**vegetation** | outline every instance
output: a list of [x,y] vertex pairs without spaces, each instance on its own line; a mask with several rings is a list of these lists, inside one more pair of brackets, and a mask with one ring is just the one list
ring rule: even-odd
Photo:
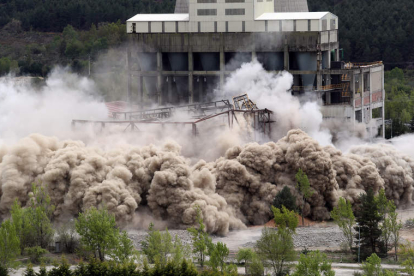
[[184,246],[179,238],[175,237],[174,243],[168,229],[162,233],[158,230],[154,230],[154,225],[151,223],[149,227],[148,235],[142,243],[142,250],[145,255],[150,263],[155,263],[162,267],[166,266],[168,263],[172,263],[178,266],[189,254],[189,250],[187,246]]
[[[357,225],[354,228],[356,232],[355,239],[357,245],[360,245],[360,256],[363,261],[368,257],[374,253],[380,253],[383,257],[386,253],[384,249],[384,243],[381,239],[382,231],[379,224],[383,221],[383,217],[380,211],[380,207],[377,199],[374,195],[373,189],[369,189],[366,194],[361,194],[360,199],[361,204],[357,207],[357,211],[355,212]],[[353,248],[356,256],[358,253],[358,247]]]
[[10,220],[6,220],[2,222],[0,229],[0,269],[5,269],[14,268],[16,265],[15,259],[20,255],[20,242],[16,232],[15,227]]
[[307,175],[301,170],[303,169],[299,169],[299,170],[295,176],[297,183],[297,187],[302,197],[303,202],[301,207],[302,225],[303,227],[304,225],[304,209],[306,205],[306,200],[307,200],[312,196],[313,192],[311,189],[309,181]]
[[346,239],[347,239],[349,250],[351,250],[353,246],[353,227],[355,224],[355,217],[352,210],[352,206],[350,202],[345,200],[344,198],[340,198],[338,204],[331,212],[331,216],[332,218],[342,231]]
[[361,266],[361,267],[364,273],[362,274],[365,276],[395,276],[399,275],[399,273],[392,271],[384,269],[382,269],[381,264],[381,259],[374,253],[369,257],[367,258],[365,263],[364,261]]
[[33,184],[28,207],[22,208],[19,203],[15,201],[11,211],[11,218],[18,237],[20,241],[20,245],[21,253],[25,248],[39,246],[45,249],[52,240],[54,233],[50,219],[54,210],[54,206],[50,203],[50,198],[45,188],[40,184]]
[[103,22],[115,22],[119,20],[123,22],[138,13],[170,13],[174,11],[175,1],[168,0],[158,1],[145,0],[137,1],[130,0],[122,1],[110,1],[106,0],[90,1],[77,1],[63,0],[58,2],[51,0],[36,0],[30,1],[8,0],[0,0],[0,28],[15,19],[20,20],[22,25],[23,29],[28,30],[32,29],[37,31],[52,32],[61,32],[67,25],[71,25],[78,29],[86,30],[90,28],[92,24],[97,24]]
[[414,60],[414,54],[412,50],[412,45],[414,45],[414,20],[412,16],[414,9],[414,2],[410,0],[393,1],[383,0],[372,1],[368,0],[349,0],[345,1],[337,0],[309,0],[308,2],[310,11],[329,11],[335,14],[339,17],[339,33],[340,45],[343,50],[344,60],[359,62],[383,60],[387,68],[391,69],[396,66],[401,67],[412,67]]
[[250,248],[239,248],[236,258],[239,263],[243,261],[245,266],[245,274],[248,275],[249,267],[254,258],[257,257],[256,253]]
[[79,234],[83,245],[94,254],[95,258],[99,258],[101,261],[105,261],[105,256],[113,250],[117,243],[117,239],[119,234],[119,230],[116,226],[115,217],[109,213],[105,208],[99,210],[93,207],[85,212],[80,214],[76,222],[76,230]]
[[297,211],[296,198],[296,197],[292,195],[290,188],[286,185],[282,190],[278,192],[274,199],[273,204],[274,207],[280,209],[284,206],[289,210],[293,211]]
[[272,206],[272,210],[274,214],[275,223],[279,226],[277,230],[267,228],[263,228],[261,237],[256,244],[256,251],[258,255],[262,260],[264,264],[271,267],[276,276],[289,274],[289,270],[286,267],[288,262],[295,260],[295,255],[293,240],[293,235],[298,224],[296,212],[287,210],[283,205],[281,210]]
[[385,73],[385,89],[386,93],[385,104],[385,119],[390,120],[386,127],[386,138],[390,138],[414,131],[414,71],[404,71],[399,68],[394,68],[394,69]]
[[311,252],[307,254],[301,254],[295,271],[291,276],[313,275],[317,275],[332,276],[336,274],[331,267],[331,263],[327,259],[326,254],[321,253],[318,251],[314,251],[316,252]]
[[199,227],[192,227],[188,229],[192,237],[192,241],[193,253],[196,254],[196,258],[199,264],[203,267],[205,262],[206,255],[208,255],[208,252],[212,245],[211,239],[205,231],[205,225],[204,225],[200,207],[196,205],[195,209],[196,215],[196,221]]

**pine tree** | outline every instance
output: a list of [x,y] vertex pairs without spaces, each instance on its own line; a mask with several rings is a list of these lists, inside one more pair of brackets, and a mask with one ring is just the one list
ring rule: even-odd
[[277,193],[274,199],[273,204],[274,207],[280,209],[284,206],[289,210],[292,211],[297,211],[296,198],[294,195],[293,196],[289,187],[285,186],[282,190]]
[[[358,251],[358,247],[360,244],[360,256],[361,260],[364,260],[372,254],[375,253],[380,256],[383,256],[384,252],[384,245],[380,238],[382,233],[380,226],[381,221],[382,222],[383,218],[380,212],[379,207],[378,201],[375,197],[372,189],[369,189],[366,194],[361,194],[360,199],[361,204],[357,207],[357,211],[355,213],[357,225],[354,228],[356,232],[355,239],[356,245],[353,249],[357,257]],[[359,236],[359,230],[360,232],[360,239]]]

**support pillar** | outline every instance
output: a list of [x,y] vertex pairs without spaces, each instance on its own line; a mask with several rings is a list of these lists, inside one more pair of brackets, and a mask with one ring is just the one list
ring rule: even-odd
[[131,74],[131,67],[130,63],[131,59],[131,43],[129,40],[127,47],[127,54],[126,63],[128,76],[127,77],[127,100],[128,104],[131,104],[131,81],[132,83]]
[[222,33],[220,36],[220,92],[222,96],[224,94],[223,90],[224,84],[224,80],[225,74],[224,76],[225,70],[225,62],[224,45],[224,38]]
[[193,73],[193,55],[192,51],[191,46],[189,46],[188,57],[188,82],[189,100],[189,104],[193,104],[194,102],[194,96]]
[[162,54],[159,50],[157,53],[157,73],[158,71],[157,78],[157,100],[159,105],[163,104],[162,103]]
[[139,102],[140,109],[143,109],[144,107],[144,81],[142,76],[139,76],[138,79],[138,86],[139,98],[140,104]]
[[322,75],[322,52],[319,50],[317,53],[317,90],[321,91],[322,89],[323,84],[322,83],[323,76]]
[[284,45],[284,70],[289,70],[289,57],[288,42],[286,37],[285,36]]

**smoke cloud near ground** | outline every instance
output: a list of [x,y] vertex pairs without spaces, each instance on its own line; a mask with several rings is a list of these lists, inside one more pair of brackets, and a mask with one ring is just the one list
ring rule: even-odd
[[[314,193],[305,206],[305,215],[318,220],[330,219],[329,212],[337,203],[340,196],[357,203],[359,195],[371,187],[376,192],[384,188],[388,197],[401,207],[412,205],[414,180],[414,156],[403,154],[396,148],[405,149],[414,138],[410,135],[394,141],[392,145],[362,145],[363,129],[358,128],[332,122],[323,122],[317,101],[298,99],[289,93],[293,77],[286,72],[277,75],[266,73],[257,62],[244,65],[226,80],[225,96],[247,93],[260,107],[275,111],[272,137],[266,141],[253,142],[246,123],[229,130],[219,118],[211,124],[200,125],[198,138],[191,138],[191,129],[178,127],[141,129],[137,132],[122,132],[125,127],[96,132],[92,127],[74,131],[70,126],[71,118],[102,119],[107,117],[107,110],[97,96],[91,93],[95,88],[92,82],[61,70],[54,71],[42,88],[36,90],[26,85],[18,85],[10,79],[0,80],[0,119],[3,123],[0,128],[0,217],[7,217],[13,201],[17,199],[26,206],[32,182],[45,184],[56,208],[54,215],[56,220],[63,220],[74,216],[92,206],[106,205],[121,225],[132,227],[146,227],[152,219],[161,227],[185,228],[195,223],[195,205],[200,206],[208,232],[224,235],[229,231],[267,222],[271,219],[270,205],[278,191],[287,185],[297,197],[297,203],[302,204],[295,182],[295,175],[299,168],[307,174]],[[358,145],[344,153],[335,146],[336,141],[358,138]]]

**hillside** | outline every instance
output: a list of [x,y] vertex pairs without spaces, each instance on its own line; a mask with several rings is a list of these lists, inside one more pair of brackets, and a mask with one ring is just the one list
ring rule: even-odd
[[339,16],[339,29],[340,45],[344,50],[344,59],[348,60],[361,62],[366,61],[383,60],[388,70],[394,67],[414,68],[414,18],[412,15],[414,12],[414,1],[408,0],[391,1],[385,0],[308,0],[310,11],[329,11],[334,13]]

